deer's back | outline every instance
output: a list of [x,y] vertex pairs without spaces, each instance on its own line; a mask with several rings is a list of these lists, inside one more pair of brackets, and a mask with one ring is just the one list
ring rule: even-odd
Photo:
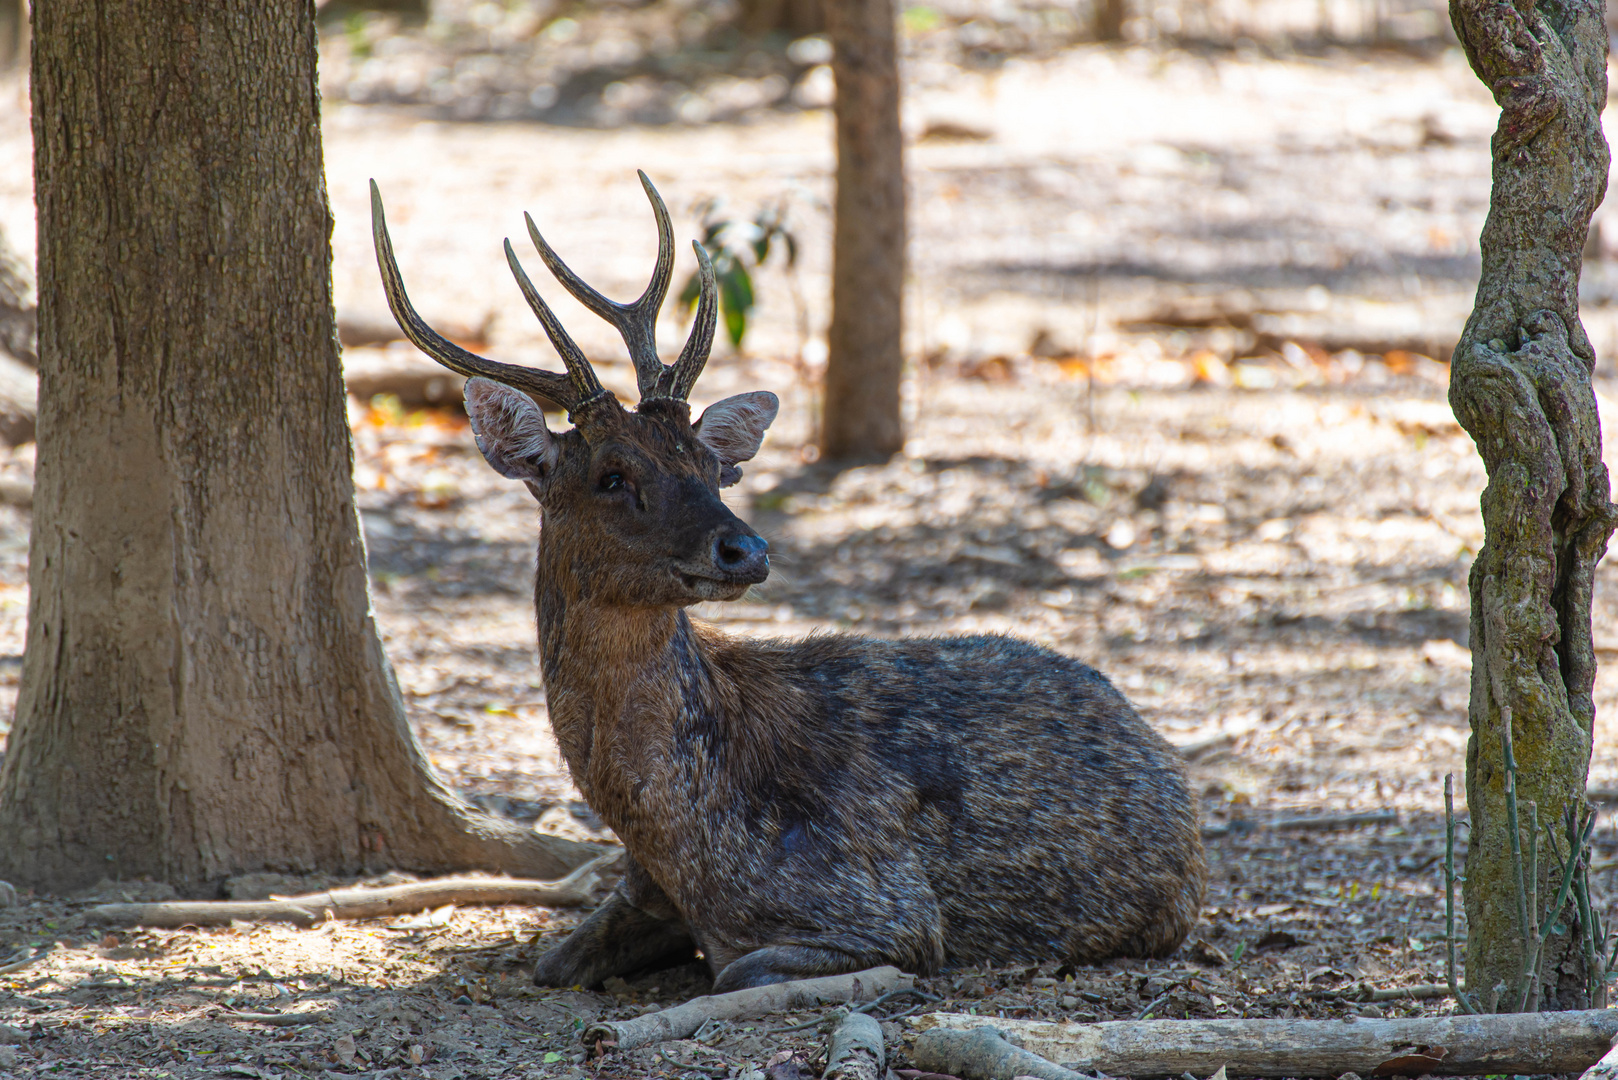
[[[817,818],[831,829],[903,830],[919,856],[940,912],[946,957],[962,961],[1161,954],[1174,949],[1198,918],[1205,877],[1196,811],[1176,754],[1102,675],[1074,660],[1017,639],[995,636],[884,641],[828,635],[798,643],[754,643],[747,649],[791,689],[774,703],[802,727],[802,741],[768,778],[768,802],[821,808]],[[863,843],[849,836],[846,848],[857,855]]]

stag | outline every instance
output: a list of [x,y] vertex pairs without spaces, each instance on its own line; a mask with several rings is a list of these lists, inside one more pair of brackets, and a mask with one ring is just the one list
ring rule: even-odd
[[[735,639],[687,615],[689,604],[737,599],[769,575],[767,543],[720,500],[758,449],[779,404],[771,392],[744,393],[710,404],[694,422],[687,400],[712,348],[717,303],[713,268],[699,243],[700,296],[691,335],[673,366],[660,362],[653,330],[673,269],[673,232],[664,202],[641,172],[660,238],[655,269],[645,293],[627,305],[606,298],[566,267],[525,214],[529,236],[549,270],[578,301],[619,330],[635,367],[640,402],[628,410],[605,388],[504,243],[511,273],[564,363],[565,374],[486,360],[442,338],[417,315],[400,280],[378,190],[372,183],[373,235],[387,299],[402,330],[425,354],[468,378],[464,397],[478,448],[497,473],[524,482],[542,507],[535,590],[540,655],[552,726],[576,786],[627,849],[625,874],[613,894],[535,967],[535,983],[566,987],[703,957],[715,976],[715,992],[889,964],[920,973],[965,962],[1092,962],[1115,956],[1161,957],[1176,949],[1198,918],[1207,876],[1196,814],[1177,755],[1102,674],[1072,659],[1006,635],[889,640],[825,633],[797,641]],[[566,408],[572,429],[551,431],[535,398]]]

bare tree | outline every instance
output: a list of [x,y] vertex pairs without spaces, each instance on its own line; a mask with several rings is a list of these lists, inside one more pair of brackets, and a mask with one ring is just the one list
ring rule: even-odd
[[906,232],[895,15],[892,0],[825,0],[824,9],[834,50],[833,69],[836,81],[837,185],[835,210],[832,313],[821,442],[823,455],[836,459],[883,458],[901,449],[903,442],[899,394],[902,369],[901,328]]
[[[1597,359],[1577,315],[1581,255],[1592,214],[1604,195],[1610,157],[1599,121],[1606,97],[1607,34],[1600,2],[1499,4],[1489,0],[1451,0],[1451,19],[1475,72],[1493,91],[1502,111],[1493,142],[1493,191],[1481,242],[1483,268],[1475,306],[1453,355],[1450,403],[1485,461],[1490,480],[1481,500],[1487,536],[1470,576],[1472,679],[1467,779],[1472,835],[1466,871],[1467,984],[1483,1008],[1580,1008],[1588,1001],[1586,956],[1575,933],[1549,937],[1539,971],[1523,972],[1525,922],[1546,915],[1519,904],[1506,805],[1502,729],[1509,723],[1519,767],[1517,794],[1525,813],[1518,848],[1528,850],[1528,804],[1559,839],[1564,812],[1582,808],[1592,741],[1595,656],[1590,634],[1593,575],[1618,518],[1611,503],[1591,377]],[[1540,908],[1549,905],[1557,861],[1568,859],[1567,842],[1541,836]]]
[[313,5],[307,0],[224,5],[137,0],[60,0],[37,9],[33,80],[39,243],[40,416],[27,645],[16,720],[0,777],[0,877],[58,890],[108,877],[151,875],[197,893],[234,871],[489,868],[549,876],[576,866],[592,849],[521,829],[470,809],[434,778],[412,737],[370,611],[330,290],[329,210],[324,190]]

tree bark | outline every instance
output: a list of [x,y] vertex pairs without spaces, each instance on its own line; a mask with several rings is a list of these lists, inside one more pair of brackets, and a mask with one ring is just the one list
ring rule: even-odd
[[825,0],[826,21],[834,50],[835,108],[838,159],[834,235],[832,319],[830,324],[821,446],[823,456],[833,459],[875,459],[897,453],[903,445],[899,393],[902,370],[901,329],[906,233],[895,16],[893,0]]
[[308,0],[192,5],[149,0],[58,0],[37,10],[32,88],[39,232],[40,411],[27,644],[14,727],[0,777],[0,878],[51,891],[148,874],[198,896],[240,871],[495,870],[556,878],[597,852],[472,811],[434,777],[412,735],[373,620],[352,489],[352,462],[330,289],[330,215],[323,178],[313,5]]
[[[1590,632],[1594,571],[1616,523],[1591,380],[1596,357],[1578,317],[1577,300],[1582,251],[1592,213],[1604,195],[1610,155],[1599,123],[1606,96],[1607,36],[1600,2],[1507,4],[1494,0],[1451,0],[1451,19],[1474,70],[1503,110],[1492,144],[1494,190],[1481,238],[1482,272],[1475,307],[1454,352],[1449,397],[1456,416],[1477,444],[1490,479],[1481,501],[1487,537],[1470,574],[1472,677],[1466,783],[1472,830],[1465,884],[1467,987],[1483,1007],[1508,1010],[1524,999],[1523,952],[1505,806],[1501,734],[1503,717],[1511,717],[1526,851],[1528,802],[1560,839],[1553,857],[1540,857],[1540,919],[1555,890],[1556,861],[1568,857],[1560,823],[1567,807],[1582,807],[1591,749],[1596,665]],[[1582,1008],[1590,1003],[1578,934],[1548,936],[1538,1001],[1546,1009]]]

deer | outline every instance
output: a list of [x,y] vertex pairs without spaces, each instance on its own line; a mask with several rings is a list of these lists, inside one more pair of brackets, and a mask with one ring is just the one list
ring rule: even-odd
[[[885,639],[831,632],[789,641],[732,637],[686,612],[695,603],[737,600],[769,576],[768,543],[721,500],[759,449],[780,404],[770,391],[745,392],[710,404],[693,420],[689,397],[713,347],[717,302],[713,264],[696,242],[700,286],[693,326],[675,363],[661,362],[654,327],[674,269],[670,214],[645,172],[639,173],[659,234],[654,274],[639,299],[610,301],[571,271],[524,214],[530,240],[557,282],[622,336],[634,368],[639,400],[628,409],[603,384],[527,276],[508,239],[503,250],[519,289],[562,360],[561,374],[480,357],[444,338],[420,318],[408,297],[393,252],[379,189],[371,183],[374,248],[390,310],[409,341],[465,381],[464,403],[477,447],[497,474],[524,483],[540,506],[535,586],[538,646],[551,726],[575,786],[625,848],[622,877],[607,898],[535,964],[536,985],[597,987],[609,978],[705,960],[716,993],[890,965],[923,975],[961,964],[1081,963],[1172,954],[1199,919],[1207,874],[1196,805],[1177,754],[1106,677],[1083,662],[1005,635]],[[565,409],[572,428],[551,431],[540,403]]]

